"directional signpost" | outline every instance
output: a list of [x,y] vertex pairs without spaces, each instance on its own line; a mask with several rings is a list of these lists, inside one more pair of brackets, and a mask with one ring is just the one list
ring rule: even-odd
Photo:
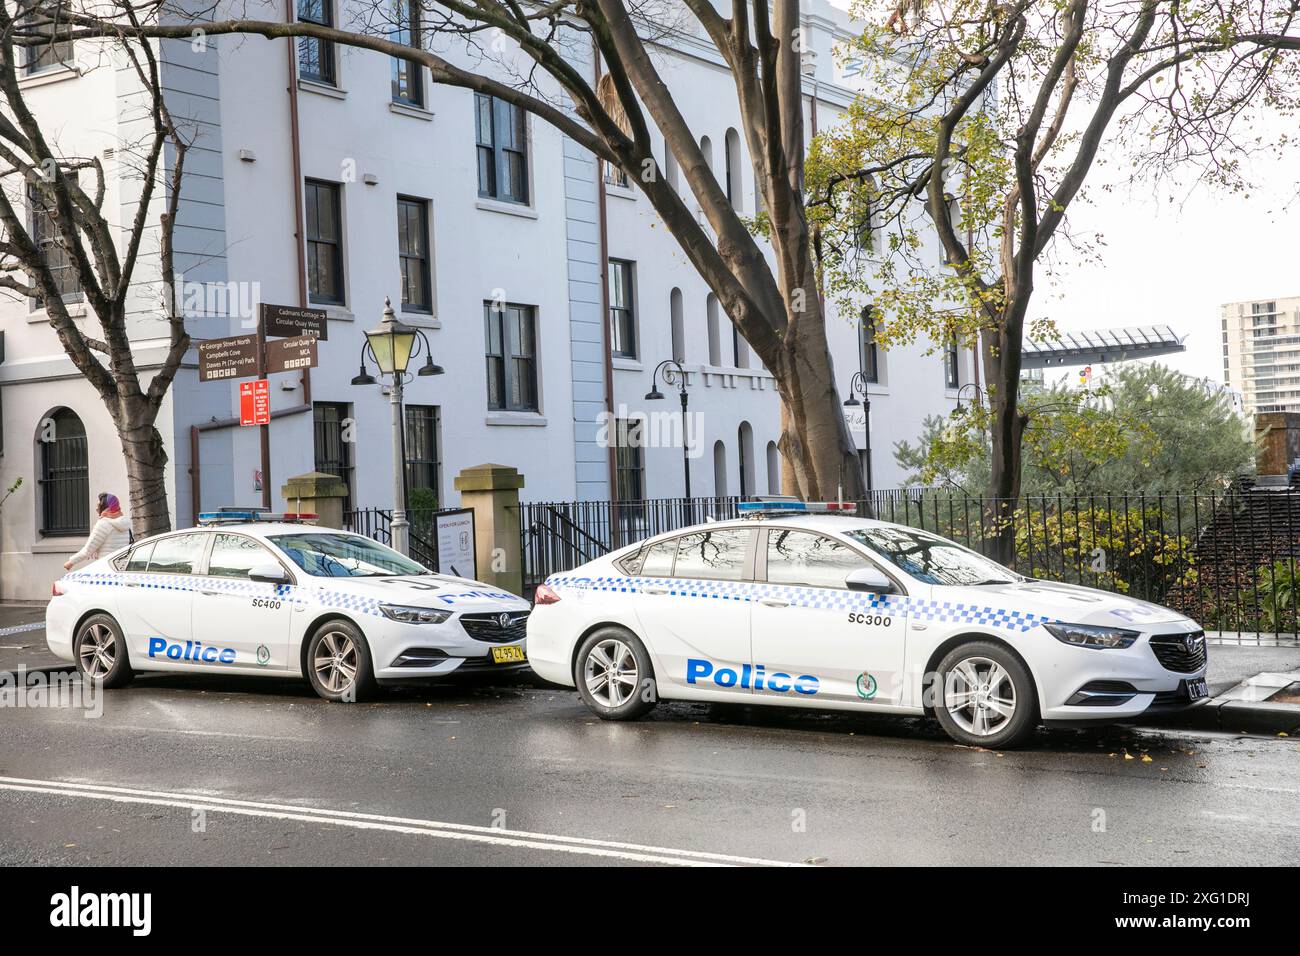
[[200,382],[241,379],[254,379],[239,382],[240,410],[239,425],[260,427],[262,493],[264,506],[271,507],[270,428],[271,419],[269,375],[313,368],[318,365],[318,341],[328,339],[327,314],[324,310],[265,303],[259,305],[257,332],[204,341],[198,344]]

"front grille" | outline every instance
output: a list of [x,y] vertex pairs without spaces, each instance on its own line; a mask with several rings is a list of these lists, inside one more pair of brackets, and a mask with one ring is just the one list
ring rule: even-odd
[[[1207,662],[1207,651],[1204,631],[1196,631],[1176,634],[1152,635],[1149,643],[1156,657],[1163,667],[1176,673],[1192,673],[1201,669]],[[1193,638],[1193,645],[1190,651],[1187,645],[1187,638]]]
[[519,611],[505,613],[506,621],[504,627],[501,622],[502,614],[498,612],[462,614],[459,620],[462,626],[472,639],[484,642],[498,644],[511,643],[521,640],[525,637],[529,611]]

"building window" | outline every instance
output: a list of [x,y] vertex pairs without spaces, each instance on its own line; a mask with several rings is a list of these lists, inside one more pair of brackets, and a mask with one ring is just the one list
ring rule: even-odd
[[[405,409],[406,425],[406,450],[407,486],[410,494],[422,490],[432,493],[423,497],[432,501],[434,509],[440,499],[440,466],[439,451],[440,411],[437,406],[407,405]],[[413,508],[424,508],[418,497],[413,500]]]
[[739,495],[744,498],[756,492],[756,484],[754,478],[754,456],[752,426],[747,422],[742,422],[738,430]]
[[39,486],[41,506],[41,534],[48,536],[84,534],[89,531],[89,494],[87,438],[83,423],[74,412],[66,408],[60,408],[42,422],[38,433],[39,451]]
[[626,171],[619,167],[606,161],[602,161],[604,169],[604,180],[607,185],[613,186],[625,189],[630,189],[630,180]]
[[[335,53],[334,44],[330,41],[305,36],[298,38],[298,62],[299,78],[330,85],[336,85]],[[297,8],[299,21],[329,27],[334,26],[332,0],[298,0]]]
[[725,181],[725,193],[730,204],[738,211],[742,210],[741,165],[741,153],[739,136],[735,129],[728,129],[724,137]]
[[616,357],[633,358],[637,357],[634,300],[634,263],[624,260],[610,259],[609,265],[610,338],[612,353]]
[[535,339],[535,307],[514,304],[498,305],[486,301],[485,306],[488,407],[493,410],[538,411]]
[[483,94],[475,93],[475,102],[478,163],[479,196],[523,204],[528,202],[528,185],[526,115],[522,109],[505,101]]
[[714,492],[716,497],[727,497],[728,489],[726,469],[726,453],[724,443],[720,440],[715,442],[713,447],[714,471]]
[[431,276],[431,266],[429,250],[428,202],[422,200],[399,197],[397,206],[398,218],[398,235],[403,311],[432,313]]
[[[66,247],[61,233],[53,215],[53,206],[36,184],[28,183],[29,237],[42,252],[45,263],[51,273],[55,286],[65,302],[81,301],[83,297],[78,273],[72,257]],[[40,302],[33,299],[32,308],[40,308]]]
[[351,418],[351,407],[349,403],[319,402],[313,405],[314,429],[315,471],[338,476],[345,482],[344,512],[353,511],[355,460],[353,442],[354,424]]
[[330,304],[342,304],[344,299],[343,256],[341,218],[341,190],[337,184],[308,179],[305,186],[306,214],[306,247],[308,267],[308,282],[310,299],[313,303]]
[[[43,11],[20,13],[18,18],[20,27],[50,38],[47,42],[23,48],[22,72],[29,75],[71,64],[74,58],[73,41],[56,39],[61,35],[67,35],[72,25],[62,21],[62,14],[67,4],[59,3],[52,17]],[[33,5],[29,3],[20,3],[18,9]]]
[[615,452],[617,501],[642,501],[645,497],[645,482],[643,440],[643,419],[617,419],[616,423]]
[[709,365],[716,367],[721,366],[722,342],[721,320],[718,299],[710,292],[706,298],[706,316],[709,353]]
[[861,312],[859,329],[860,341],[860,368],[866,383],[879,383],[879,355],[875,337],[877,333],[874,314],[870,306],[866,306]]
[[673,288],[670,294],[670,324],[672,359],[683,364],[686,360],[684,315],[682,294],[679,288]]
[[749,367],[748,355],[749,355],[747,344],[743,336],[740,331],[736,326],[732,325],[732,347],[734,368],[745,369]]
[[[393,102],[419,107],[424,107],[424,85],[421,64],[414,60],[393,57],[391,63],[391,94]],[[422,49],[420,14],[420,6],[405,0],[393,0],[392,17],[394,28],[389,35],[390,41]]]
[[960,383],[959,378],[959,350],[957,338],[955,334],[949,338],[944,351],[944,364],[945,384],[948,389],[957,389]]

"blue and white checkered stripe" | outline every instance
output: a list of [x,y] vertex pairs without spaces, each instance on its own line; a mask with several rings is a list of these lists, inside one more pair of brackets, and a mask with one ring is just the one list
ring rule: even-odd
[[[66,576],[65,580],[82,585],[116,587],[135,585],[144,590],[158,590],[188,592],[217,591],[233,595],[265,596],[268,585],[243,579],[215,577],[196,577],[180,574],[156,574],[101,572],[75,572]],[[338,608],[376,616],[381,615],[380,600],[339,591],[317,590],[281,584],[274,586],[274,596],[283,599],[291,599],[325,608]]]
[[644,577],[555,575],[544,582],[553,589],[570,589],[614,593],[637,593],[647,586],[666,589],[673,596],[753,602],[765,597],[778,597],[789,601],[794,606],[831,610],[860,611],[897,616],[905,613],[914,619],[942,623],[974,624],[1024,632],[1054,618],[1021,611],[979,605],[837,589],[782,585],[766,583]]

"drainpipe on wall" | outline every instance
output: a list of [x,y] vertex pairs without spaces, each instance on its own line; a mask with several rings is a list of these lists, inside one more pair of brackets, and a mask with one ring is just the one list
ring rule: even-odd
[[[609,489],[609,498],[612,504],[611,539],[617,535],[618,520],[616,447],[617,427],[614,417],[612,348],[609,323],[609,284],[608,280],[609,258],[607,210],[607,196],[602,160],[596,156],[595,166],[598,195],[600,275],[601,291],[603,359],[605,386],[605,400],[608,417],[608,437],[607,458]],[[594,84],[598,87],[601,74],[601,55],[593,37]]]
[[[303,241],[305,232],[298,102],[298,88],[294,40],[291,36],[286,42],[290,123],[290,150],[293,181],[291,185],[295,211],[294,233],[298,283],[298,307],[308,306],[305,253]],[[201,483],[200,437],[202,432],[241,426],[238,417],[192,425],[190,430],[192,523],[197,524],[200,511]],[[303,403],[273,412],[272,420],[313,411],[311,369],[302,370]],[[263,506],[272,507],[269,460],[269,425],[264,431],[263,477]],[[295,0],[286,0],[286,22],[293,23],[296,17]]]

